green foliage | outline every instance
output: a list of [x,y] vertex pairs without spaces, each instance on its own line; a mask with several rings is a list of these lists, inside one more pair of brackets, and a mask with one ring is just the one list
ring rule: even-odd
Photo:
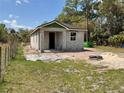
[[70,15],[74,15],[78,14],[78,11],[80,0],[66,0],[66,2],[65,6],[63,10],[66,14]]
[[83,15],[85,15],[85,17],[89,20],[93,20],[97,18],[99,16],[97,12],[94,12],[98,10],[98,5],[101,4],[97,1],[91,0],[80,0],[80,4]]
[[6,24],[0,24],[0,42],[6,43],[8,40],[8,36],[9,38],[8,33],[7,31],[8,31],[5,25]]
[[[99,8],[98,12],[99,16],[96,21],[95,24],[95,28],[93,32],[91,33],[92,35],[92,39],[96,41],[97,43],[102,42],[102,43],[100,44],[104,44],[103,42],[106,42],[107,45],[108,41],[108,37],[110,36],[117,35],[115,38],[121,38],[121,37],[116,34],[119,34],[117,33],[124,31],[122,30],[123,28],[123,16],[124,18],[123,6],[120,5],[117,0],[103,0],[103,2],[98,6]],[[115,44],[117,45],[120,43],[116,44],[118,43]],[[101,38],[102,37],[104,38]]]
[[112,45],[118,47],[119,45],[120,47],[123,42],[124,44],[124,32],[121,32],[120,34],[112,36],[109,38],[108,39],[108,40]]
[[[123,31],[124,31],[124,20],[123,22],[124,16],[124,5],[118,2],[118,0],[102,0],[102,4],[100,1],[96,0],[66,0],[66,3],[64,8],[62,12],[58,17],[57,19],[62,22],[64,22],[70,24],[76,25],[80,27],[84,27],[84,28],[88,27],[87,37],[91,39],[96,41],[96,43],[103,42],[105,41],[106,42],[109,36],[117,35],[119,33]],[[101,38],[101,37],[105,37],[106,38]]]
[[86,28],[86,23],[85,16],[84,16],[82,11],[81,10],[80,4],[80,0],[66,0],[66,3],[64,8],[63,9],[62,13],[58,16],[57,20],[58,20],[65,23],[71,24],[84,28]]
[[[66,3],[64,8],[62,12],[58,17],[57,19],[63,22],[71,24],[76,23],[78,24],[79,22],[79,24],[84,21],[85,21],[85,25],[86,24],[86,20],[83,19],[87,18],[89,19],[89,20],[97,18],[98,15],[93,11],[94,10],[92,9],[97,10],[96,6],[98,6],[98,2],[95,1],[94,3],[94,0],[66,0]],[[86,13],[87,10],[87,15]]]
[[18,39],[17,36],[16,31],[13,29],[7,29],[5,24],[0,24],[0,42],[3,43],[12,43]]
[[123,17],[124,17],[123,14],[124,16],[123,8],[117,0],[105,0],[100,4],[99,9],[100,7],[99,13],[101,18],[102,16],[104,23],[104,24],[103,23],[102,21],[101,24],[102,25],[105,25],[104,28],[105,29],[107,29],[105,31],[109,32],[109,33],[111,36],[117,34],[121,31],[122,31]]
[[21,42],[28,43],[30,40],[30,35],[31,31],[27,29],[23,29],[21,27],[17,33],[17,37],[20,43]]
[[57,19],[62,22],[64,22],[75,26],[76,25],[78,27],[84,28],[88,29],[87,37],[91,38],[90,37],[90,32],[92,32],[94,28],[94,20],[96,20],[98,16],[98,13],[94,11],[97,11],[98,9],[99,2],[92,0],[66,0],[66,3],[64,8],[61,14],[59,15]]
[[83,44],[85,48],[89,48],[93,47],[93,42],[89,41],[90,42],[84,42],[84,44]]
[[30,30],[24,29],[19,29],[19,31],[17,32],[13,29],[7,29],[5,24],[0,24],[0,42],[5,43],[10,42],[14,42],[15,40],[21,42],[25,42],[25,43],[29,42],[30,38]]

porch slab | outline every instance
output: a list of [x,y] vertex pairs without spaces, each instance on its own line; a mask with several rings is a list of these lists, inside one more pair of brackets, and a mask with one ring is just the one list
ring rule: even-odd
[[63,51],[60,50],[56,50],[52,49],[54,50],[43,50],[43,53],[58,53]]

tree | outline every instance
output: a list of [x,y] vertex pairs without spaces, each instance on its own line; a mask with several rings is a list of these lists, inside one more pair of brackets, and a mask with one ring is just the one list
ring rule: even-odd
[[66,3],[64,8],[63,9],[62,13],[58,16],[57,20],[58,20],[65,23],[72,24],[78,24],[79,22],[79,25],[81,21],[84,21],[84,18],[81,13],[80,7],[79,3],[80,5],[80,0],[66,0]]
[[17,31],[17,35],[19,42],[21,42],[28,43],[30,40],[30,33],[31,31],[27,29],[20,28],[18,32]]
[[93,27],[94,23],[94,21],[97,17],[97,13],[95,12],[98,8],[97,7],[99,3],[93,0],[66,0],[66,3],[64,8],[62,12],[58,17],[58,19],[59,21],[74,25],[75,25],[82,28],[87,28],[88,30],[87,41],[88,39],[89,37],[90,39],[90,31],[94,29]]
[[86,41],[89,41],[90,37],[90,34],[91,32],[89,28],[90,28],[90,24],[95,22],[93,21],[96,20],[98,16],[97,10],[98,12],[98,6],[100,3],[94,0],[81,0],[80,3],[81,9],[83,13],[83,15],[84,15],[86,19],[86,24],[88,32],[87,30],[86,35]]
[[[67,24],[77,25],[79,27],[85,27],[88,29],[87,36],[86,34],[87,38],[86,40],[89,41],[91,37],[93,39],[91,40],[96,40],[96,42],[107,42],[109,36],[112,36],[117,34],[122,31],[123,31],[124,25],[124,9],[123,4],[121,4],[117,1],[119,0],[102,0],[102,2],[98,0],[66,0],[66,3],[64,8],[62,12],[58,17],[57,19],[62,22],[69,23]],[[97,40],[96,38],[97,36]]]
[[79,1],[81,0],[66,0],[66,3],[63,11],[67,14],[70,15],[74,15],[78,14]]
[[8,34],[8,29],[7,29],[5,24],[0,24],[0,42],[4,43],[8,42],[9,35]]
[[[124,17],[123,6],[120,5],[117,0],[104,0],[98,5],[98,9],[99,8],[97,12],[98,14],[98,16],[95,22],[95,28],[93,32],[92,31],[92,35],[93,37],[91,38],[95,39],[96,42],[101,45],[102,44],[103,46],[104,42],[103,44],[104,41],[107,45],[108,41],[108,39],[109,37],[117,34],[122,31],[123,31],[123,21]],[[101,42],[103,43],[98,43]],[[97,40],[96,38],[97,36]],[[99,37],[101,38],[98,38]]]
[[103,1],[100,6],[100,10],[101,16],[103,16],[106,20],[105,25],[106,23],[106,29],[109,33],[110,35],[114,35],[120,33],[118,32],[122,31],[122,26],[124,15],[122,8],[120,5],[121,4],[116,1],[118,0],[103,0]]

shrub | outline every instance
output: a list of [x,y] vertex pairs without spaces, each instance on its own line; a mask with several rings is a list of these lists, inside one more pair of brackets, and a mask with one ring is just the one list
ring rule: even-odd
[[112,36],[109,38],[108,37],[108,41],[112,44],[111,45],[118,47],[119,47],[123,44],[121,43],[124,43],[124,32],[121,32],[120,34]]

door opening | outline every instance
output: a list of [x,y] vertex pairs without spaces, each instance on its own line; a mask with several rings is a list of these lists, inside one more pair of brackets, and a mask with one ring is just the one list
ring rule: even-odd
[[50,32],[49,35],[49,49],[55,49],[55,33],[54,32]]

